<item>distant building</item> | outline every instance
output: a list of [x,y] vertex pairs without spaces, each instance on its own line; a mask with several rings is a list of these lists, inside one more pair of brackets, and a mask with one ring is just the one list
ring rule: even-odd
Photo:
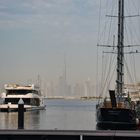
[[83,84],[79,83],[76,83],[76,85],[74,85],[73,92],[73,96],[76,97],[80,97],[84,96],[84,88]]
[[59,79],[58,86],[58,90],[59,96],[63,96],[64,97],[68,96],[69,92],[68,94],[68,86],[66,80],[64,76],[60,76]]
[[95,96],[94,95],[94,88],[93,84],[92,84],[90,79],[89,78],[86,82],[85,80],[84,87],[84,92],[85,90],[84,96],[91,97]]
[[46,86],[46,90],[45,95],[47,97],[53,97],[54,95],[54,87],[53,82],[48,82]]

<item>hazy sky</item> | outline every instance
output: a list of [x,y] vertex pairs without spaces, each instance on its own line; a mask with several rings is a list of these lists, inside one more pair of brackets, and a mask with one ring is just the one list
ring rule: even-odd
[[[16,83],[21,82],[26,83],[27,81],[37,79],[37,75],[39,74],[43,80],[49,81],[51,80],[55,82],[59,76],[63,74],[64,68],[64,55],[66,59],[67,69],[67,78],[69,82],[75,82],[89,79],[94,80],[96,77],[96,48],[98,32],[99,14],[99,6],[100,0],[0,0],[0,83],[7,83],[12,82]],[[102,0],[102,8],[106,8],[105,7],[106,0]],[[112,3],[112,0],[108,1]]]

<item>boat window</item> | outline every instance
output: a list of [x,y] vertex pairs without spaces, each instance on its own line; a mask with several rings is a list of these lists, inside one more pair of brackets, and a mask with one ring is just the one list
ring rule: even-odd
[[[41,101],[37,98],[22,98],[24,102],[24,105],[30,105],[39,106],[40,102]],[[18,103],[20,99],[21,98],[6,98],[5,100],[5,104],[11,103],[12,104],[18,104]]]
[[38,91],[34,90],[7,90],[7,95],[25,95],[29,93],[39,94],[38,93]]
[[[6,98],[5,100],[5,104],[11,103],[12,104],[18,104],[18,103],[20,99],[21,98]],[[30,98],[26,98],[24,99],[23,100],[25,105],[30,105]]]

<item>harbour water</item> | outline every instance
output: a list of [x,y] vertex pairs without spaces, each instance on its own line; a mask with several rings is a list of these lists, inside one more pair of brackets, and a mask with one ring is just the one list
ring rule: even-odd
[[[74,100],[54,99],[46,99],[45,102],[46,106],[46,110],[35,111],[27,112],[24,113],[24,120],[25,120],[24,124],[24,128],[27,129],[38,129],[55,130],[53,129],[62,130],[95,130],[96,128],[96,124],[95,109],[96,101],[92,100]],[[13,112],[9,113],[0,112],[0,129],[17,129],[18,124],[17,123],[18,119],[18,115],[17,112]]]

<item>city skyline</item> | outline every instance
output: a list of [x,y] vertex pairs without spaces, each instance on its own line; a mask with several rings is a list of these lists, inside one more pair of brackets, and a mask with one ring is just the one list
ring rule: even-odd
[[96,88],[92,81],[88,78],[87,80],[78,82],[73,84],[73,85],[67,83],[67,82],[63,76],[60,76],[57,83],[55,84],[51,81],[47,81],[49,82],[45,83],[40,87],[42,87],[41,91],[42,89],[42,95],[48,98],[55,98],[53,97],[63,98],[74,97],[74,98],[78,97],[76,98],[87,97],[95,97],[97,96],[95,91],[96,89]]
[[[66,63],[66,73],[67,83],[71,85],[77,83],[85,81],[89,78],[94,85],[96,85],[97,65],[97,46],[99,30],[98,31],[99,21],[99,9],[102,8],[102,21],[106,20],[104,13],[110,14],[110,10],[109,3],[112,3],[112,5],[116,5],[118,1],[111,0],[108,3],[108,0],[23,0],[1,0],[0,3],[0,62],[1,66],[0,73],[0,83],[1,87],[7,83],[26,83],[31,82],[36,80],[38,75],[40,75],[43,82],[52,81],[55,85],[60,75],[63,76],[65,63]],[[132,11],[137,10],[135,5],[132,6]],[[135,0],[135,4],[140,4],[139,0]],[[128,0],[128,3],[132,3],[132,1]],[[138,65],[138,62],[135,64]]]
[[0,68],[0,85],[7,83],[25,83],[28,81],[35,81],[35,80],[39,74],[44,81],[51,80],[55,82],[59,75],[62,75],[64,70],[64,54],[66,55],[67,71],[67,82],[74,83],[89,77],[94,81],[95,70],[96,46],[97,40],[96,36],[97,32],[98,16],[99,1],[97,0],[92,1],[92,0],[52,0],[23,0],[1,0],[0,3],[0,57],[1,70]]

